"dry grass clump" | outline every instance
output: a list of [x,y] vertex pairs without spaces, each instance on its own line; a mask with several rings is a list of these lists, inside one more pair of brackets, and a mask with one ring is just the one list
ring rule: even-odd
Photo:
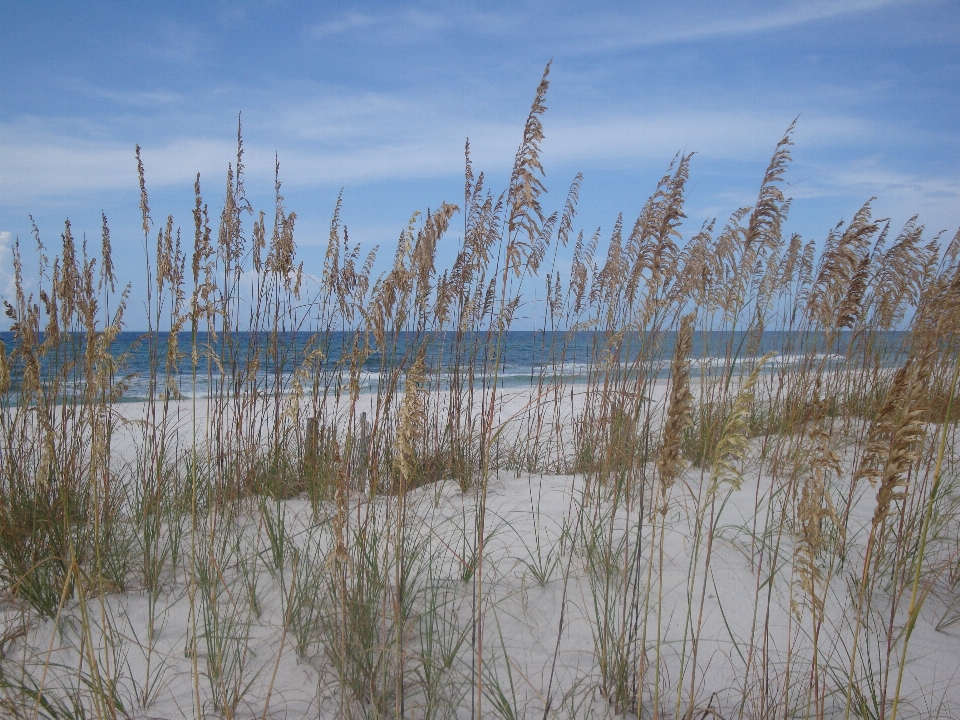
[[[272,712],[367,717],[539,716],[808,717],[926,715],[910,667],[915,630],[936,610],[938,630],[949,633],[960,617],[960,506],[956,460],[960,391],[960,233],[946,243],[912,219],[899,233],[873,218],[872,199],[819,243],[783,233],[791,204],[784,194],[793,125],[776,147],[754,204],[686,236],[683,224],[691,155],[677,155],[632,224],[618,216],[608,240],[574,227],[582,177],[576,176],[558,212],[547,209],[541,152],[549,65],[536,91],[506,190],[493,193],[465,150],[464,199],[410,217],[385,272],[351,240],[335,205],[321,271],[311,274],[297,258],[296,214],[286,209],[277,163],[272,227],[246,200],[241,128],[219,215],[205,204],[196,179],[192,245],[171,216],[155,224],[140,152],[136,151],[147,281],[147,329],[132,347],[123,341],[129,286],[118,293],[106,216],[97,258],[67,222],[53,260],[35,228],[41,283],[26,287],[19,243],[14,250],[15,296],[4,301],[13,336],[0,343],[0,709],[12,717],[269,716]],[[542,281],[536,333],[511,332],[525,300]],[[460,217],[459,248],[449,267],[439,267],[437,250]],[[139,357],[145,357],[146,400],[125,403]],[[522,346],[530,376],[522,388],[506,374]],[[288,677],[311,677],[310,700],[299,706]],[[570,270],[561,274],[558,252],[572,242]],[[563,512],[545,487],[563,492]]]

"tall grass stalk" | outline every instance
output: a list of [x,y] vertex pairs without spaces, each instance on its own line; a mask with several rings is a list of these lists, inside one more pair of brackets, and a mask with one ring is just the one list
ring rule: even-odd
[[[319,261],[300,260],[297,215],[285,206],[279,161],[275,161],[272,208],[257,212],[248,198],[242,126],[216,209],[208,206],[195,179],[191,234],[154,209],[139,148],[135,149],[146,317],[132,318],[129,287],[117,287],[110,225],[102,216],[98,256],[67,220],[55,253],[33,227],[37,273],[26,272],[19,239],[13,249],[13,292],[4,302],[12,331],[0,343],[0,707],[13,717],[67,716],[335,714],[340,717],[579,716],[896,717],[919,691],[910,663],[925,668],[918,637],[932,595],[944,603],[943,630],[956,621],[959,508],[956,470],[960,336],[960,237],[931,236],[915,218],[898,231],[875,217],[871,199],[818,241],[786,233],[792,124],[774,149],[754,204],[692,229],[685,225],[692,155],[677,154],[633,219],[620,214],[606,230],[576,228],[581,175],[551,209],[542,159],[549,64],[536,90],[506,187],[497,192],[473,165],[467,141],[462,206],[444,202],[412,215],[386,258],[352,241],[337,197]],[[952,713],[960,701],[948,687],[941,704]]]

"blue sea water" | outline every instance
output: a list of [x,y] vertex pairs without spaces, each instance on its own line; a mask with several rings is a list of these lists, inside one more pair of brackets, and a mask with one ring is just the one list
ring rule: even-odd
[[[585,383],[600,364],[624,373],[639,372],[666,377],[674,348],[675,332],[665,332],[654,338],[638,333],[624,333],[615,353],[609,351],[611,336],[599,332],[513,331],[504,334],[500,342],[481,333],[457,336],[451,332],[420,336],[404,332],[391,337],[388,347],[372,348],[358,372],[362,390],[375,390],[379,381],[404,369],[422,345],[428,376],[442,385],[473,368],[475,384],[495,378],[506,388],[537,384],[542,379],[572,383]],[[185,397],[204,397],[213,392],[232,392],[231,383],[255,383],[264,389],[287,389],[295,371],[303,366],[310,352],[318,350],[304,378],[321,377],[321,383],[349,370],[347,362],[357,336],[353,332],[311,333],[285,333],[274,339],[269,335],[242,332],[209,338],[204,334],[197,335],[198,359],[196,375],[191,361],[191,334],[181,332],[176,339],[181,354],[170,378]],[[822,336],[781,331],[763,332],[758,341],[744,332],[695,332],[691,356],[693,374],[730,371],[731,367],[748,366],[765,353],[776,352],[764,371],[788,370],[802,362],[815,362],[825,370],[862,362],[854,337],[845,332],[827,348]],[[118,360],[114,377],[129,382],[121,401],[140,401],[167,386],[167,356],[171,333],[120,332],[109,351]],[[892,332],[871,340],[874,354],[887,367],[898,363],[907,333]],[[47,378],[66,362],[82,355],[86,338],[78,334],[66,340],[63,355],[44,359],[42,374]],[[13,355],[11,392],[15,396],[23,366]],[[16,349],[16,339],[11,332],[0,332],[8,354]],[[82,382],[77,363],[71,376],[74,386]],[[641,356],[645,359],[638,369],[636,361]]]

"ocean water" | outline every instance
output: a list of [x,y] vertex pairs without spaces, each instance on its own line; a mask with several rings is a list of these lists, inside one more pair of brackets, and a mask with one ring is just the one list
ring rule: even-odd
[[[639,333],[625,333],[615,354],[609,351],[611,336],[600,332],[510,331],[499,342],[483,333],[456,335],[452,331],[421,336],[399,332],[385,348],[371,348],[358,373],[362,390],[375,390],[380,380],[403,372],[422,345],[429,380],[442,386],[473,368],[474,383],[489,382],[494,376],[504,388],[535,385],[542,379],[582,384],[601,366],[625,373],[647,373],[666,378],[675,343],[676,332],[664,332],[655,338]],[[351,332],[335,332],[319,335],[307,332],[283,333],[275,339],[268,335],[243,332],[211,338],[202,333],[197,336],[197,374],[193,373],[190,333],[180,333],[176,342],[181,355],[170,376],[184,397],[236,391],[253,382],[264,391],[288,391],[297,369],[308,384],[316,377],[323,382],[345,377],[356,336]],[[777,354],[764,366],[764,372],[786,371],[810,360],[826,370],[862,364],[862,350],[853,334],[843,332],[828,348],[821,335],[779,331],[763,332],[758,341],[744,332],[695,331],[690,359],[693,374],[728,372],[733,367],[751,366],[757,358],[771,351]],[[114,378],[129,383],[121,401],[141,401],[168,385],[166,356],[172,338],[170,333],[120,332],[110,350],[117,363]],[[900,363],[907,332],[892,332],[871,339],[872,359],[890,367]],[[62,355],[45,357],[41,373],[47,381],[72,358],[82,357],[86,339],[78,334],[64,342]],[[13,353],[10,397],[15,397],[24,370],[16,355],[16,339],[11,332],[0,332],[8,353]],[[72,367],[69,392],[83,382],[78,363]],[[304,365],[312,352],[312,362]]]

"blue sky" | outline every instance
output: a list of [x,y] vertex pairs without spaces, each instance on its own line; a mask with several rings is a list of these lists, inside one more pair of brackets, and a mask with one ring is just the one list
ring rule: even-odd
[[[143,259],[134,146],[142,145],[154,218],[158,224],[170,213],[190,236],[193,177],[200,171],[205,198],[213,208],[221,202],[226,168],[235,152],[237,114],[243,114],[248,194],[256,208],[272,208],[274,153],[278,155],[288,208],[298,212],[296,239],[308,270],[318,270],[334,203],[342,187],[351,240],[380,247],[385,259],[413,211],[462,200],[463,141],[470,136],[475,168],[486,171],[495,188],[504,185],[545,62],[553,58],[543,147],[548,209],[561,208],[568,185],[578,171],[584,174],[577,228],[610,231],[619,212],[631,223],[677,151],[694,151],[685,230],[690,236],[710,217],[722,224],[737,207],[752,204],[769,157],[785,129],[799,115],[788,194],[795,198],[786,231],[817,239],[875,195],[875,213],[899,226],[916,213],[932,234],[960,227],[960,8],[955,0],[848,0],[844,2],[497,3],[93,2],[0,2],[0,6],[0,294],[10,295],[10,245],[20,237],[30,277],[36,277],[29,216],[33,214],[46,245],[56,247],[66,217],[98,246],[101,210],[110,218],[120,278],[135,282],[130,325],[139,328]],[[456,221],[447,247],[458,241]]]

